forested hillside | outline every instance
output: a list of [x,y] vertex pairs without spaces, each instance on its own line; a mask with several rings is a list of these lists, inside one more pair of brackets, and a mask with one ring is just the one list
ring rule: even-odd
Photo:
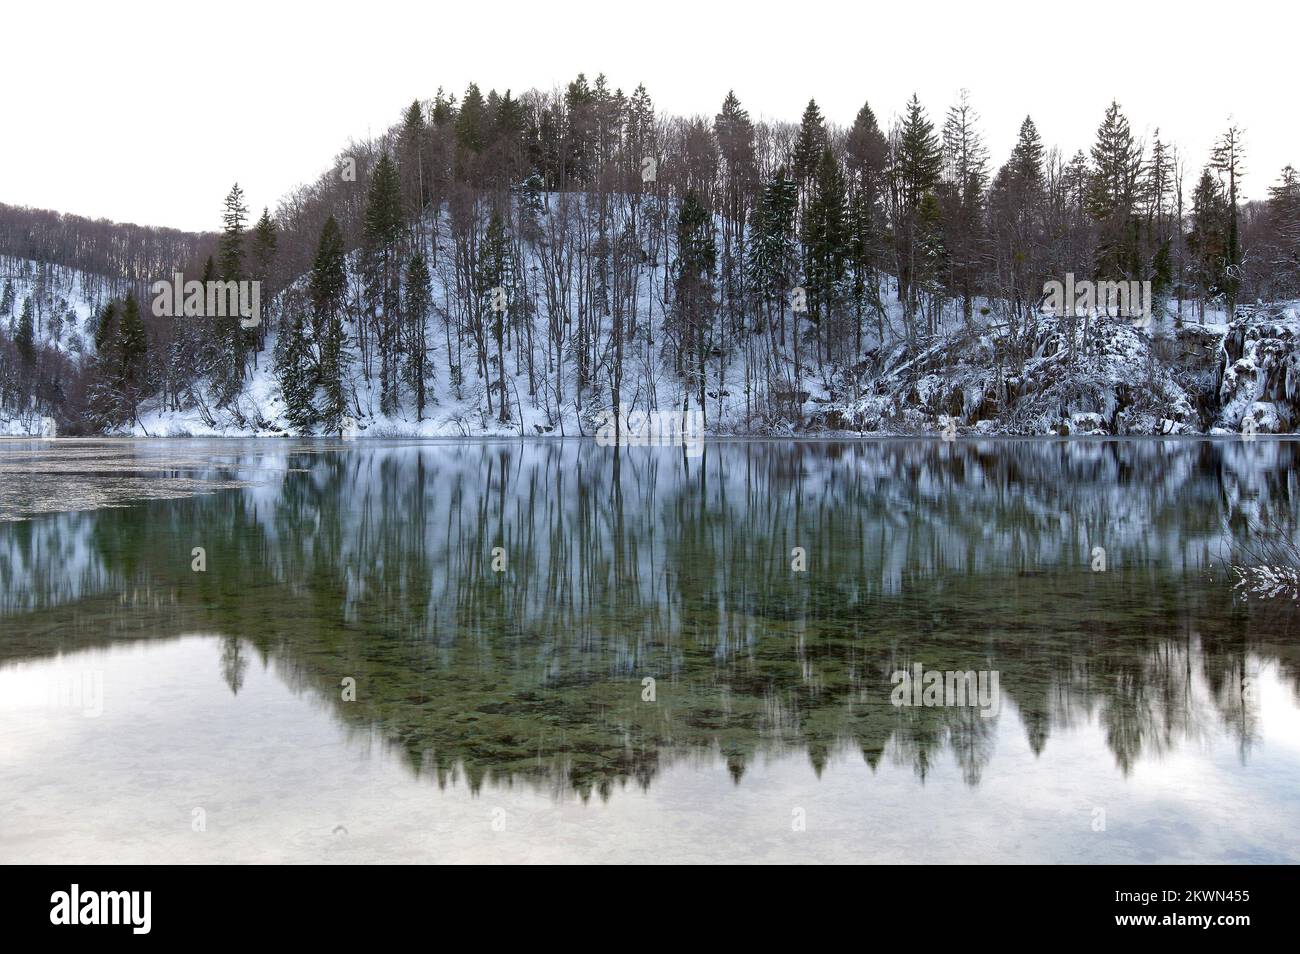
[[[350,425],[371,434],[590,433],[606,412],[695,411],[715,433],[930,432],[945,426],[989,432],[1195,433],[1243,427],[1292,431],[1300,421],[1300,383],[1293,385],[1300,309],[1300,179],[1293,168],[1246,176],[1242,130],[1227,124],[1216,143],[1179,144],[1137,136],[1118,103],[1100,104],[1094,142],[1051,147],[1027,116],[1009,156],[991,157],[968,95],[934,116],[919,102],[864,105],[847,129],[828,123],[812,100],[798,123],[756,121],[733,92],[712,117],[663,116],[642,86],[629,93],[581,76],[559,91],[442,93],[412,103],[386,134],[348,146],[318,179],[256,215],[236,185],[226,198],[218,235],[192,235],[0,206],[0,254],[7,255],[0,313],[0,432],[22,432],[46,416],[64,432],[330,434]],[[247,329],[231,317],[156,315],[149,283],[180,271],[187,280],[260,282],[261,320]],[[1149,282],[1154,320],[1136,323],[1104,306],[1047,313],[1044,284],[1069,276],[1103,282]],[[69,322],[74,287],[50,297],[50,277],[73,275],[85,312]]]

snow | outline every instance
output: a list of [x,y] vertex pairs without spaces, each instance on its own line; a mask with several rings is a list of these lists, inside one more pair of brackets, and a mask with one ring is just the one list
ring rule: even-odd
[[[812,368],[809,353],[797,373],[789,352],[776,356],[774,371],[744,376],[745,343],[724,339],[707,370],[704,408],[699,408],[697,383],[674,372],[664,354],[665,292],[673,250],[660,247],[636,271],[637,334],[628,339],[619,405],[622,412],[704,411],[707,433],[769,435],[809,432],[868,435],[938,434],[951,419],[959,434],[1074,435],[1154,435],[1239,434],[1245,426],[1263,434],[1292,433],[1300,422],[1300,302],[1244,306],[1234,318],[1211,310],[1202,323],[1182,323],[1166,312],[1147,329],[1100,314],[1090,315],[1088,341],[1081,324],[1044,313],[1032,316],[1013,339],[998,303],[977,299],[968,322],[954,300],[938,306],[937,334],[882,345],[874,337],[876,316],[864,317],[863,358],[851,367]],[[524,243],[522,279],[533,313],[532,378],[525,355],[507,349],[505,383],[509,421],[498,421],[495,353],[483,379],[470,342],[462,355],[450,355],[444,321],[457,304],[449,213],[428,219],[433,309],[427,333],[431,374],[425,415],[418,417],[409,394],[391,414],[381,411],[377,381],[366,376],[355,353],[346,372],[358,435],[366,437],[592,436],[613,406],[607,356],[580,392],[571,341],[566,340],[559,377],[547,368],[546,329],[552,318],[541,283],[552,230],[587,228],[583,196],[547,195],[538,240]],[[197,386],[198,404],[178,411],[151,400],[118,432],[144,436],[291,436],[284,400],[274,369],[277,335],[272,331],[232,406],[220,408],[203,381]],[[46,344],[86,361],[94,341],[86,325],[116,287],[110,279],[15,259],[0,259],[0,278],[15,278],[17,309],[28,294],[41,300],[40,334]],[[44,426],[37,416],[0,414],[0,434],[40,434]],[[904,327],[902,305],[886,275],[883,324],[897,332]],[[47,317],[53,308],[76,315],[56,341]],[[357,253],[348,261],[351,300],[361,295]],[[464,382],[453,384],[450,365],[462,361]],[[611,317],[600,318],[602,342],[609,335]],[[571,314],[556,318],[572,337]],[[305,275],[290,290],[299,295],[306,286]]]

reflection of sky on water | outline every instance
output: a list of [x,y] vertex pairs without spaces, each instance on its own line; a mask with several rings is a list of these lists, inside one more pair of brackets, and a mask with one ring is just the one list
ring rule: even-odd
[[[441,789],[431,775],[417,776],[401,754],[381,739],[337,718],[334,703],[288,688],[271,661],[250,658],[238,696],[222,678],[222,639],[192,636],[177,640],[150,640],[0,666],[0,862],[332,861],[699,861],[1136,862],[1300,861],[1293,828],[1300,813],[1300,710],[1273,666],[1253,658],[1260,715],[1256,742],[1243,763],[1238,742],[1211,718],[1195,743],[1174,746],[1121,772],[1093,713],[1055,731],[1049,746],[1035,757],[1017,713],[1006,710],[996,724],[993,752],[978,786],[968,785],[950,752],[936,758],[923,784],[907,761],[886,756],[874,771],[848,746],[834,751],[818,777],[806,752],[794,746],[754,758],[737,785],[719,754],[696,750],[668,759],[647,789],[625,783],[605,799],[556,798],[545,786],[488,783],[474,796],[461,779]],[[88,671],[103,672],[103,715],[96,718],[38,703],[29,687]],[[206,811],[206,832],[190,828],[196,806]],[[1095,808],[1105,809],[1106,831],[1093,832]],[[792,831],[795,809],[803,809],[806,831]]]
[[[85,441],[0,447],[0,860],[537,860],[1296,861],[1300,612],[1290,600],[1244,601],[1221,579],[1222,560],[1274,533],[1297,534],[1300,442],[719,442],[694,461],[663,449],[612,450],[578,442]],[[963,711],[889,707],[890,672],[915,665],[1000,672],[1002,714],[986,722]],[[103,715],[92,719],[47,699],[50,686],[103,685]],[[510,556],[505,575],[488,568],[489,548],[503,542]],[[807,547],[808,573],[791,573],[789,547]],[[658,703],[639,701],[643,676],[658,678]],[[339,679],[358,678],[358,701],[340,701]],[[1096,544],[1106,547],[1106,573],[1088,567]],[[207,572],[191,570],[191,549],[206,547]],[[190,831],[194,808],[206,810],[207,831]]]

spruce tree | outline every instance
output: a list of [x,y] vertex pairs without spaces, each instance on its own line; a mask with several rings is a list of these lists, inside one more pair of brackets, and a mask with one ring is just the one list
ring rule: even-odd
[[337,222],[331,214],[323,226],[312,270],[309,287],[313,326],[320,352],[320,367],[319,380],[321,392],[319,420],[326,433],[341,433],[347,410],[346,369],[347,353],[343,320],[343,313],[347,288],[347,276],[343,237]]
[[1234,124],[1218,140],[1212,154],[1211,165],[1226,182],[1225,261],[1223,271],[1223,288],[1229,320],[1233,317],[1242,279],[1243,263],[1240,246],[1238,201],[1240,180],[1242,175],[1244,154],[1241,130]]
[[976,281],[980,263],[983,235],[984,192],[987,182],[987,151],[977,127],[979,116],[970,102],[968,92],[962,89],[958,103],[950,108],[943,130],[944,180],[941,186],[940,205],[942,240],[947,271],[947,284],[950,291],[961,298],[963,318],[968,324],[971,320]]
[[1228,217],[1227,198],[1208,164],[1203,170],[1191,198],[1192,206],[1189,229],[1186,239],[1188,250],[1192,257],[1192,278],[1197,287],[1201,318],[1204,319],[1206,302],[1223,294],[1226,280],[1225,267],[1228,262],[1226,224]]
[[1135,280],[1147,277],[1142,260],[1142,229],[1135,217],[1138,187],[1143,162],[1142,151],[1135,141],[1128,121],[1117,102],[1112,101],[1097,132],[1097,138],[1091,150],[1092,165],[1087,194],[1087,209],[1099,228],[1096,256],[1096,277],[1106,281]]
[[[216,393],[218,406],[224,406],[234,399],[242,385],[246,353],[251,339],[250,331],[241,327],[238,317],[206,315],[213,344],[209,365],[212,385]],[[219,244],[217,266],[220,281],[241,281],[244,277],[244,227],[248,210],[244,203],[242,190],[236,182],[226,197],[223,210],[223,231]]]
[[244,226],[247,219],[248,209],[244,202],[244,194],[237,182],[225,198],[222,217],[223,231],[219,247],[220,278],[224,281],[239,280],[243,277],[243,258]]
[[261,286],[259,298],[263,314],[261,323],[254,329],[258,337],[258,349],[262,347],[270,322],[269,310],[278,290],[274,278],[275,267],[278,250],[278,236],[276,226],[269,214],[269,210],[265,206],[253,230],[251,244],[252,276]]
[[401,261],[399,248],[403,231],[401,189],[397,168],[387,151],[382,151],[372,172],[368,189],[363,232],[363,254],[366,300],[376,334],[376,342],[380,358],[380,405],[384,414],[392,413],[398,405],[398,392],[400,337],[400,295]]
[[824,119],[814,99],[810,99],[801,118],[799,131],[792,155],[792,169],[795,179],[802,185],[807,184],[812,178],[816,171],[827,143],[827,134]]
[[122,394],[127,400],[127,409],[133,415],[137,404],[145,389],[148,360],[148,341],[138,304],[133,293],[128,293],[122,307],[116,333],[115,343],[118,360],[118,381]]
[[422,214],[431,197],[431,186],[424,107],[415,99],[405,111],[400,139],[399,166],[406,218],[422,229],[423,221]]
[[35,357],[35,338],[32,309],[32,300],[29,295],[24,301],[15,336],[15,344],[25,367],[30,370],[34,363]]
[[763,191],[756,214],[755,233],[749,261],[750,282],[762,301],[769,305],[775,304],[779,307],[777,325],[772,327],[774,335],[778,326],[784,342],[784,305],[786,296],[793,283],[798,258],[795,237],[795,218],[798,201],[798,185],[787,176],[784,167],[779,167]]
[[1289,165],[1282,170],[1278,184],[1270,187],[1266,208],[1268,221],[1273,232],[1274,254],[1271,262],[1276,274],[1275,285],[1279,297],[1294,297],[1300,294],[1300,175],[1295,168]]
[[432,303],[429,273],[423,255],[417,252],[412,257],[408,265],[406,280],[406,298],[404,312],[407,328],[405,347],[405,382],[413,393],[416,403],[417,421],[422,420],[427,401],[427,383],[430,367],[428,359],[427,322]]
[[[480,312],[490,314],[492,336],[497,348],[498,376],[497,387],[500,397],[498,408],[498,419],[502,422],[509,421],[505,379],[504,338],[507,320],[514,296],[509,242],[499,210],[493,209],[479,250]],[[491,411],[491,396],[489,391],[488,406]]]
[[823,151],[814,179],[814,185],[803,224],[804,264],[809,320],[814,323],[817,336],[819,364],[824,356],[822,344],[831,345],[830,325],[834,314],[840,303],[846,272],[846,256],[849,251],[845,183],[838,161],[828,146]]
[[942,153],[939,140],[915,93],[908,104],[905,116],[898,134],[892,170],[898,195],[896,233],[898,261],[899,299],[904,302],[908,335],[914,332],[913,313],[917,303],[912,285],[913,275],[917,265],[917,219],[921,204],[938,183],[942,164]]
[[1013,149],[1009,165],[1016,185],[1021,194],[1036,195],[1041,190],[1044,180],[1044,150],[1040,135],[1031,117],[1026,116],[1020,127],[1016,144]]
[[694,351],[696,358],[695,374],[700,411],[705,409],[706,366],[715,302],[713,296],[713,281],[716,264],[716,249],[712,216],[693,190],[687,192],[680,206],[676,231],[677,256],[674,265],[675,307],[679,339],[677,358],[679,370],[685,368],[685,352]]
[[470,155],[465,157],[465,161],[480,152],[485,144],[489,118],[484,98],[478,86],[474,83],[470,83],[461,102],[455,122],[455,134],[457,144],[461,150]]
[[1091,150],[1093,165],[1089,194],[1089,212],[1099,221],[1118,215],[1127,215],[1133,206],[1141,159],[1140,152],[1134,140],[1129,123],[1117,102],[1112,101],[1097,132],[1097,138]]
[[316,370],[312,363],[310,351],[306,336],[306,323],[300,309],[294,308],[281,332],[285,339],[277,353],[277,373],[286,407],[285,416],[290,425],[299,435],[310,435],[318,422],[318,415],[313,401],[316,390]]
[[870,306],[876,312],[878,339],[884,340],[884,306],[880,299],[878,270],[882,264],[884,225],[884,203],[888,188],[889,144],[869,104],[863,104],[846,139],[845,162],[849,191],[848,229],[850,233],[848,256],[852,278],[850,294],[855,308],[855,352],[860,352],[862,344],[862,314],[864,307]]

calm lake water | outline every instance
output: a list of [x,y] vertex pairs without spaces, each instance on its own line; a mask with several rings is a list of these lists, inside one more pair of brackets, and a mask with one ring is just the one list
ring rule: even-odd
[[[1300,527],[1300,442],[1261,441],[710,441],[699,458],[673,448],[604,448],[580,441],[11,441],[0,443],[0,862],[448,861],[1300,862],[1300,613],[1293,593],[1264,597],[1239,588],[1231,566],[1260,564]],[[970,699],[926,698],[927,673],[974,673]]]

